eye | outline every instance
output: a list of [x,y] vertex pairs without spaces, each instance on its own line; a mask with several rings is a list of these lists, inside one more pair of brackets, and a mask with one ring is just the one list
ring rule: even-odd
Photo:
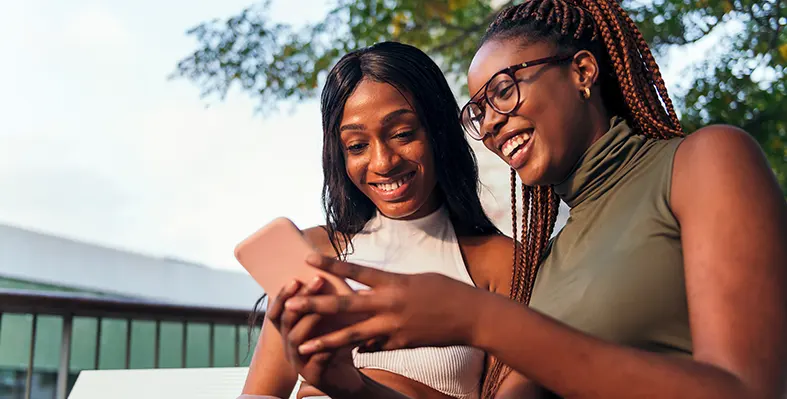
[[[483,121],[486,111],[485,106],[479,105],[482,103],[478,102],[480,103],[476,104],[476,109],[473,111],[471,108],[471,114],[470,119],[475,122],[480,123]],[[484,97],[483,101],[486,102],[486,100]]]
[[503,99],[508,99],[513,92],[514,90],[514,85],[512,84],[507,84],[500,87],[499,86],[499,91],[496,93],[498,98]]
[[346,147],[347,151],[352,154],[356,155],[361,153],[366,148],[367,144],[363,143],[356,143],[358,144],[353,144]]
[[409,131],[405,131],[395,134],[393,137],[397,139],[406,139],[412,137],[415,133],[415,131],[411,130]]

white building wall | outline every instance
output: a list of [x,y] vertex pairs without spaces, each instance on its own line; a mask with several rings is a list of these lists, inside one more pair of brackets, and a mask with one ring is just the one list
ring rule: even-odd
[[263,291],[246,273],[214,269],[204,266],[175,260],[156,258],[98,246],[34,232],[10,226],[0,225],[0,276],[9,278],[121,295],[152,299],[179,304],[249,309]]

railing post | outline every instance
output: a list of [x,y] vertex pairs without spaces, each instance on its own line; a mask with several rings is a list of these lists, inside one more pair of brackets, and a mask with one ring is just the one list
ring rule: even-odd
[[27,399],[31,399],[32,387],[32,381],[34,365],[35,345],[36,338],[37,332],[37,314],[33,314],[32,326],[29,355],[28,364],[26,375],[25,393],[24,398]]
[[161,321],[156,319],[155,324],[155,335],[154,352],[155,350],[154,357],[154,368],[159,368],[160,356],[160,339]]
[[125,365],[125,369],[129,369],[130,367],[131,350],[132,328],[132,319],[126,319],[126,342]]
[[68,384],[68,379],[70,363],[70,358],[73,324],[73,315],[70,314],[63,317],[63,324],[60,354],[60,364],[58,369],[56,395],[56,399],[66,399]]
[[210,324],[209,339],[209,367],[214,367],[214,353],[215,327],[215,323],[211,322]]
[[240,340],[240,326],[236,324],[235,327],[235,343],[234,348],[235,366],[238,367],[240,366],[240,350],[239,346]]
[[97,317],[96,320],[97,324],[96,333],[95,354],[94,365],[94,369],[99,370],[100,352],[101,345],[102,317]]
[[187,322],[183,320],[182,327],[183,325],[182,332],[182,345],[181,362],[181,366],[182,368],[186,368],[187,353]]

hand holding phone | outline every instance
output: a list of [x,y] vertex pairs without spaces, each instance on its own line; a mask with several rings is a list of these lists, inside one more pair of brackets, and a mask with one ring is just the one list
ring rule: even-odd
[[317,276],[323,277],[327,284],[321,291],[325,294],[350,294],[355,293],[345,280],[325,272],[306,263],[307,256],[319,252],[306,241],[302,233],[288,218],[277,218],[238,244],[235,249],[235,257],[268,295],[275,296],[287,284],[293,280],[298,280],[306,284]]

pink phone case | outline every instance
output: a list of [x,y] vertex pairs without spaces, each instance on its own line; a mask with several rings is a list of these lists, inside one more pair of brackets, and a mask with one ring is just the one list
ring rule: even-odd
[[269,295],[273,297],[277,295],[282,288],[293,280],[298,280],[307,285],[316,276],[323,276],[328,284],[320,292],[327,294],[348,294],[353,292],[349,285],[342,279],[327,273],[306,263],[305,260],[309,254],[318,252],[304,238],[301,232],[288,218],[277,218],[238,244],[235,249],[235,256],[238,261],[264,290]]

